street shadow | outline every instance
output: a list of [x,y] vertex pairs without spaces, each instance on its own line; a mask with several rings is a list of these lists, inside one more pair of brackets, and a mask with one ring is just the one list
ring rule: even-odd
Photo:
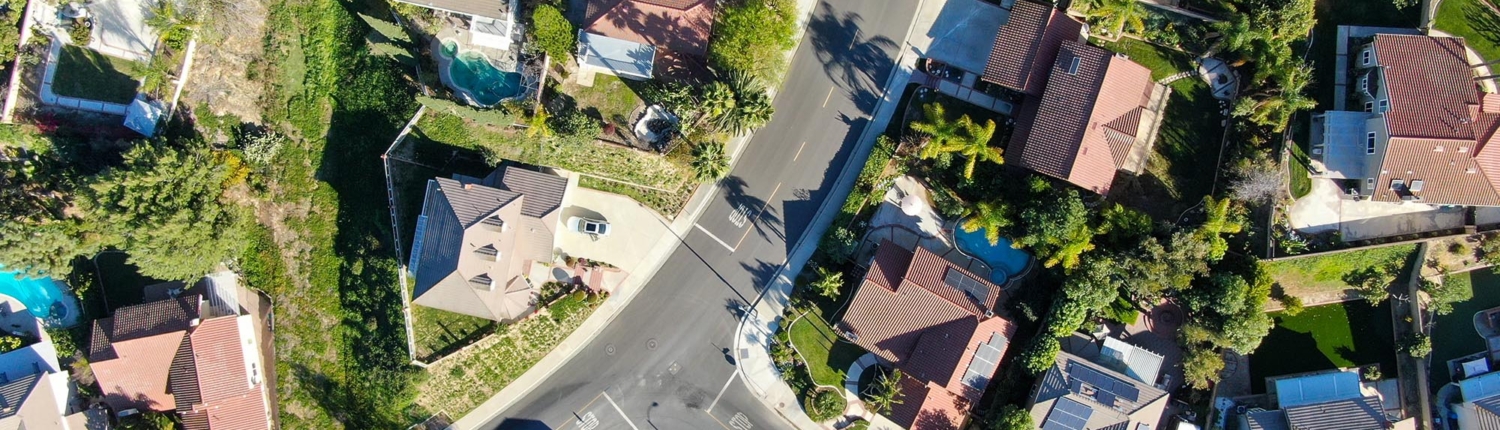
[[499,430],[550,430],[553,428],[538,420],[511,418],[507,418],[501,422],[497,428]]
[[858,30],[863,23],[861,14],[850,12],[838,12],[829,3],[820,3],[807,25],[809,40],[828,77],[850,93],[850,99],[861,114],[872,114],[895,58],[888,50],[897,49],[898,43],[885,36],[861,37]]
[[[807,231],[819,209],[825,202],[844,169],[853,169],[855,175],[863,166],[866,159],[850,160],[854,150],[859,145],[864,129],[872,122],[866,117],[853,117],[841,112],[837,119],[847,125],[849,131],[838,144],[839,149],[824,168],[822,179],[815,187],[794,190],[791,194],[794,198],[782,201],[782,211],[786,220],[782,225],[787,252],[791,252]],[[829,210],[838,210],[838,207],[829,207]],[[813,241],[818,238],[808,238]]]
[[778,213],[764,199],[748,194],[747,190],[748,184],[741,176],[730,176],[720,180],[719,184],[724,192],[723,197],[724,201],[739,212],[743,212],[751,225],[760,236],[769,240],[775,238],[784,240],[786,236],[782,228],[783,221],[782,214]]
[[751,276],[754,292],[759,296],[761,292],[767,288],[773,282],[776,275],[781,269],[782,265],[772,263],[758,259],[752,262],[741,262],[740,265],[743,270]]

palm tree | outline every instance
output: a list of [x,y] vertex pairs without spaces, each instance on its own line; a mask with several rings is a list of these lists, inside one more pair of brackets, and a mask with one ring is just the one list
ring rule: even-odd
[[954,153],[960,154],[966,158],[964,178],[972,178],[973,171],[978,161],[983,160],[1003,165],[1003,150],[988,145],[996,129],[996,123],[992,120],[987,120],[983,126],[978,124],[965,114],[955,124],[961,132],[950,138],[944,143],[939,143],[935,137],[923,150],[922,155],[926,158],[930,158],[939,154]]
[[545,108],[541,106],[537,106],[534,113],[528,121],[527,137],[538,137],[547,138],[553,136],[554,133],[550,126],[548,121],[549,115]]
[[930,159],[944,152],[936,149],[958,138],[962,128],[962,124],[948,120],[944,105],[937,103],[929,103],[922,106],[926,121],[910,121],[910,126],[912,130],[929,136],[929,141],[920,154],[922,159]]
[[1098,19],[1107,35],[1118,36],[1122,33],[1128,32],[1138,34],[1144,33],[1145,25],[1144,18],[1145,12],[1141,5],[1135,0],[1105,0],[1102,4],[1088,12],[1091,18]]
[[740,134],[761,127],[769,121],[774,112],[769,95],[764,91],[741,94],[736,103],[736,107],[723,119],[722,124],[725,129],[735,134]]
[[1001,234],[1001,230],[1011,225],[1010,207],[1002,202],[987,202],[981,201],[976,204],[972,215],[964,220],[960,227],[966,232],[971,233],[984,228],[986,238],[992,246],[998,245]]
[[181,12],[175,0],[160,0],[151,7],[150,14],[143,22],[158,32],[158,42],[166,39],[173,33],[180,30],[189,30],[198,24],[196,17]]
[[903,404],[903,395],[900,383],[903,373],[898,369],[878,377],[876,385],[867,391],[866,404],[872,411],[883,414],[889,413],[893,406]]
[[693,170],[695,179],[701,182],[710,182],[715,181],[727,175],[730,169],[729,160],[725,153],[724,144],[717,142],[701,142],[693,148],[693,159],[690,164]]
[[815,270],[818,278],[811,284],[820,295],[829,298],[836,298],[840,293],[843,288],[844,284],[842,277],[843,273],[827,269],[823,267],[817,267]]
[[696,122],[701,123],[709,121],[718,121],[735,109],[736,99],[730,86],[722,82],[716,81],[702,87],[698,100],[698,110],[700,115]]

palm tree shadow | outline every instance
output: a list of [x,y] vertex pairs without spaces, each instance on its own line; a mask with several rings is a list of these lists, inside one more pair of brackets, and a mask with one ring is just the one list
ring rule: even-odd
[[850,99],[862,113],[870,114],[879,98],[879,91],[895,59],[889,51],[899,47],[898,43],[885,36],[862,38],[858,32],[863,20],[861,15],[852,12],[838,13],[827,3],[821,3],[808,24],[809,39],[828,77],[850,93]]

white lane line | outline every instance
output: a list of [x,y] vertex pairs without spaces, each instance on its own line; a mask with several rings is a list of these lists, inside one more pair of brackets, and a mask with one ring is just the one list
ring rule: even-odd
[[607,393],[603,393],[603,396],[611,405],[621,416],[630,427],[634,430],[640,430],[637,426],[633,424],[623,411],[610,397]]
[[825,101],[823,102],[822,107],[826,107],[831,99],[831,96],[834,91],[835,87],[831,87],[828,93],[825,97]]
[[804,141],[799,148],[794,157],[792,161],[795,162],[800,156],[807,142]]
[[711,412],[727,389],[735,379],[735,378],[740,376],[740,374],[737,370],[731,373],[731,377],[726,382],[718,394],[707,409],[705,409],[705,412]]
[[700,225],[695,223],[694,226],[699,230],[723,246],[731,252],[732,254],[736,249],[717,237],[705,228]]

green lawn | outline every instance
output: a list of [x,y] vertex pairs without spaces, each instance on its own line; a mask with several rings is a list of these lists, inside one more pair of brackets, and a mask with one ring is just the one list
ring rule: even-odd
[[1431,383],[1434,390],[1452,379],[1445,366],[1448,360],[1486,350],[1485,341],[1477,334],[1472,323],[1472,318],[1475,313],[1483,310],[1500,306],[1500,277],[1492,268],[1476,271],[1454,274],[1447,277],[1444,283],[1455,283],[1470,290],[1472,298],[1462,302],[1455,303],[1451,314],[1435,316],[1432,337],[1433,352],[1431,356]]
[[129,103],[134,97],[139,86],[137,73],[145,66],[132,61],[106,56],[89,49],[72,45],[64,45],[59,58],[56,73],[52,89],[57,95],[116,103]]
[[807,366],[814,381],[820,385],[842,386],[847,370],[852,363],[865,353],[863,349],[840,338],[836,331],[823,319],[821,312],[815,307],[808,314],[798,320],[790,329],[792,342],[807,362]]
[[1276,282],[1287,294],[1297,296],[1343,290],[1349,288],[1343,279],[1344,275],[1354,270],[1386,263],[1406,264],[1415,251],[1417,245],[1403,245],[1347,252],[1314,257],[1265,263],[1265,268]]
[[1152,79],[1158,80],[1177,73],[1195,68],[1192,56],[1186,53],[1160,47],[1137,39],[1124,38],[1117,42],[1105,42],[1101,45],[1109,50],[1127,55],[1133,61],[1139,63],[1152,71]]
[[1265,393],[1264,377],[1345,367],[1351,367],[1379,363],[1384,374],[1392,375],[1396,374],[1390,300],[1374,307],[1362,300],[1306,308],[1303,312],[1295,316],[1287,316],[1281,313],[1271,313],[1277,324],[1250,358],[1250,370],[1253,393]]
[[585,87],[574,84],[567,84],[564,88],[568,95],[572,97],[578,108],[598,119],[624,127],[628,127],[632,111],[641,106],[643,102],[634,89],[625,81],[618,77],[601,74],[597,74],[592,87]]
[[1479,2],[1484,0],[1442,0],[1434,20],[1434,28],[1460,37],[1464,37],[1468,46],[1472,48],[1487,60],[1500,59],[1500,17]]
[[496,322],[456,313],[439,310],[423,306],[413,305],[412,310],[413,327],[418,359],[429,362],[472,342],[485,335],[495,331]]

